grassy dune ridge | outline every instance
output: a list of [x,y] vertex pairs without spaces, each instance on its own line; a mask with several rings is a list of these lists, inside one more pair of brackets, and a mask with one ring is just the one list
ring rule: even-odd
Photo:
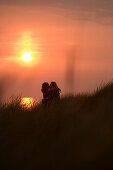
[[113,83],[109,83],[104,86],[97,89],[94,93],[90,94],[81,94],[74,96],[66,96],[62,98],[60,102],[51,104],[49,107],[45,107],[42,105],[36,105],[30,110],[26,110],[21,108],[19,104],[19,98],[6,105],[1,104],[0,107],[0,169],[23,170],[32,170],[36,169],[40,170],[45,169],[62,170],[79,168],[100,169],[109,168],[113,168]]

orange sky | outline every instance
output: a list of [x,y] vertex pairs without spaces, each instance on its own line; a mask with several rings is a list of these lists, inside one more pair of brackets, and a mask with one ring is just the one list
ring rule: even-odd
[[[10,6],[7,0],[5,4],[0,4],[0,52],[1,64],[0,71],[1,81],[4,76],[6,80],[11,82],[8,84],[7,82],[5,93],[9,96],[13,94],[17,94],[22,93],[23,96],[41,97],[42,95],[40,90],[41,88],[41,84],[45,81],[56,81],[64,93],[65,91],[66,58],[69,54],[70,48],[75,51],[75,59],[76,57],[75,66],[75,91],[79,92],[92,90],[98,86],[102,81],[108,81],[112,79],[113,73],[112,65],[113,59],[113,26],[111,21],[113,17],[104,11],[103,14],[98,13],[103,10],[101,8],[99,12],[95,10],[90,11],[85,9],[83,10],[75,10],[72,8],[47,5],[28,4],[27,6],[19,4],[11,4]],[[34,59],[32,64],[28,64],[20,60],[22,53],[25,49],[29,49],[34,52],[33,59]]]

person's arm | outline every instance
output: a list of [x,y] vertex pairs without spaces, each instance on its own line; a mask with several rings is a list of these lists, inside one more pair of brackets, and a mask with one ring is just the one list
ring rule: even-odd
[[59,87],[58,89],[61,94],[61,89]]

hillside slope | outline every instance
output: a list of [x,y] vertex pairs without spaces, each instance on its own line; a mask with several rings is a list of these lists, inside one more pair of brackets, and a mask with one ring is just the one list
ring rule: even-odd
[[23,170],[33,170],[37,169],[40,170],[44,169],[61,170],[80,168],[99,169],[109,168],[113,168],[113,84],[111,83],[103,87],[99,90],[92,94],[87,94],[79,95],[75,96],[63,97],[59,103],[55,103],[48,107],[45,107],[40,104],[36,106],[30,110],[26,110],[21,108],[18,101],[15,101],[8,105],[2,105],[1,103],[0,110],[0,169]]

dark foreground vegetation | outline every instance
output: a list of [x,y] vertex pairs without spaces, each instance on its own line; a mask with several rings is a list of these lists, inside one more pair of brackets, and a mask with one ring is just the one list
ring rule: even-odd
[[15,170],[43,170],[70,170],[82,168],[83,169],[106,169],[113,168],[113,84],[111,83],[103,87],[92,94],[87,94],[79,95],[75,96],[63,97],[60,102],[51,104],[48,108],[41,105],[37,105],[30,110],[22,109],[19,104],[18,99],[14,101],[10,104],[0,106],[0,170],[8,169]]

